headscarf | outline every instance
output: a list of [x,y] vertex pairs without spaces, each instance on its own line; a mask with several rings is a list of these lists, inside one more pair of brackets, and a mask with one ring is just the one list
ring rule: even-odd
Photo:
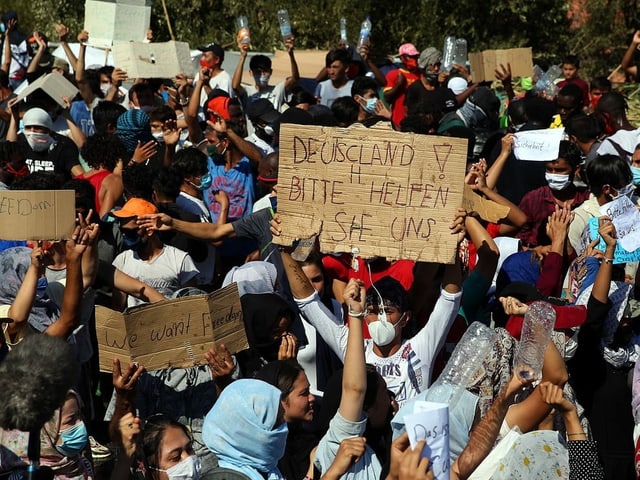
[[[24,247],[13,247],[0,252],[0,305],[9,305],[13,304],[31,263],[31,249]],[[35,300],[28,319],[30,325],[37,330],[41,332],[57,319],[59,314],[59,308],[49,298],[45,291],[47,285],[46,280],[42,279],[38,281],[38,288]]]
[[556,479],[569,479],[569,455],[566,447],[561,440],[557,432],[552,430],[538,430],[520,436],[515,442],[511,450],[502,460],[492,478],[493,480],[510,479],[544,480],[551,478]]
[[248,293],[257,294],[270,293],[274,293],[277,277],[277,271],[275,266],[271,263],[263,261],[252,261],[240,266],[233,267],[227,274],[224,279],[222,287],[225,287],[235,281],[238,285],[238,289],[240,297]]
[[219,459],[219,466],[242,472],[253,480],[275,480],[283,478],[277,467],[277,463],[284,453],[288,430],[285,422],[278,424],[281,390],[263,381],[251,379],[240,379],[230,384],[223,392],[205,418],[203,428],[203,439],[206,445]]
[[149,115],[141,110],[131,109],[120,115],[117,120],[116,134],[123,142],[129,154],[133,153],[139,140],[142,145],[154,139],[151,132]]
[[245,294],[241,299],[244,320],[247,337],[250,347],[258,351],[267,361],[277,359],[277,354],[281,339],[273,340],[273,332],[282,317],[286,315],[292,322],[293,318],[293,313],[286,301],[276,294],[272,293],[264,294]]

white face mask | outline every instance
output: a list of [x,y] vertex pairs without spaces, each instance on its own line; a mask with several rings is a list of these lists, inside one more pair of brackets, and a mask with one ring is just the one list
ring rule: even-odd
[[199,478],[201,471],[201,461],[196,455],[192,455],[170,468],[165,470],[165,469],[154,468],[153,470],[165,472],[170,480],[196,480]]
[[618,190],[618,195],[614,196],[612,196],[612,199],[616,199],[621,197],[624,196],[631,198],[635,190],[633,182]]
[[157,142],[159,143],[163,143],[164,141],[163,132],[161,131],[159,132],[152,132],[152,135]]
[[569,174],[557,174],[545,173],[545,178],[549,186],[552,190],[557,191],[563,190],[567,188],[572,184],[571,179]]
[[101,83],[100,85],[100,89],[105,96],[106,96],[111,88],[111,83]]
[[270,74],[265,74],[263,75],[254,75],[254,79],[257,85],[262,87],[266,87],[268,84],[270,80]]
[[368,324],[368,329],[372,339],[375,344],[382,347],[389,345],[394,339],[396,335],[395,327],[401,322],[405,315],[403,314],[399,320],[394,325],[386,320],[386,314],[383,318],[382,314],[379,320],[372,322]]
[[37,152],[47,151],[54,141],[54,139],[47,133],[41,133],[25,131],[25,136],[28,143],[31,149]]

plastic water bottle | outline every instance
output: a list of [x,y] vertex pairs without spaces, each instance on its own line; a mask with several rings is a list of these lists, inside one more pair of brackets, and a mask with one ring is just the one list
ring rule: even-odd
[[560,77],[562,71],[559,65],[552,65],[536,83],[534,88],[539,94],[543,94],[549,98],[553,98],[557,93],[557,88],[555,84],[555,80]]
[[286,9],[278,10],[277,15],[279,23],[282,39],[285,41],[292,36],[291,26],[288,12]]
[[552,331],[555,324],[556,314],[551,304],[543,301],[532,302],[525,314],[522,329],[521,338],[514,359],[513,369],[522,379],[531,379],[537,380],[541,379],[543,361],[546,348],[551,336]]
[[369,43],[370,36],[372,25],[369,15],[363,22],[362,21],[358,45],[358,47],[370,44]]
[[496,341],[496,334],[494,330],[479,322],[474,322],[469,326],[453,352],[443,371],[435,382],[429,388],[425,400],[429,401],[449,404],[450,411],[457,402],[464,389],[470,385],[482,362],[492,349]]
[[443,50],[442,63],[442,67],[443,71],[448,72],[450,71],[453,65],[455,57],[456,44],[456,40],[455,36],[447,36],[445,38]]
[[249,30],[248,20],[246,16],[238,16],[236,20],[237,34],[237,39],[238,43],[243,44],[251,44],[250,28]]
[[341,43],[344,43],[346,47],[348,41],[347,39],[347,35],[346,18],[341,18],[340,21],[340,37]]
[[467,59],[467,43],[466,39],[462,38],[457,38],[455,41],[455,54],[453,63],[461,65],[466,67]]

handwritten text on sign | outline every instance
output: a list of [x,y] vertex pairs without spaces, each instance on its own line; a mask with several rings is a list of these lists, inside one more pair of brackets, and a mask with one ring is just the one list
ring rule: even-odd
[[637,206],[627,197],[623,195],[600,207],[600,214],[609,216],[616,230],[616,236],[621,247],[628,252],[633,252],[640,249],[640,213]]
[[281,126],[278,195],[278,209],[282,216],[283,235],[277,241],[284,244],[319,233],[321,247],[324,252],[351,252],[355,246],[363,257],[383,256],[392,259],[408,259],[449,263],[453,261],[456,241],[448,227],[461,203],[467,143],[465,139],[399,133],[383,126],[368,128],[358,126],[347,129],[293,125]]
[[123,362],[134,361],[144,365],[149,371],[171,367],[188,367],[204,363],[204,353],[215,344],[223,343],[232,354],[248,347],[236,283],[208,295],[198,295],[169,300],[154,304],[137,307],[123,314],[103,307],[96,307],[96,330],[100,353],[100,367],[102,371],[110,371],[113,357],[119,357]]

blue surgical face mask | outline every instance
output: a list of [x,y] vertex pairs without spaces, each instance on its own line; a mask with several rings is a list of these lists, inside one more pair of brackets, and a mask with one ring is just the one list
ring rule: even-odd
[[200,178],[200,185],[198,189],[201,190],[206,190],[211,186],[212,182],[212,177],[210,173],[206,174]]
[[634,184],[633,182],[623,187],[618,190],[618,194],[616,196],[612,196],[612,199],[616,199],[622,196],[626,196],[630,199],[635,190]]
[[633,178],[632,182],[634,186],[640,186],[640,168],[638,167],[630,166],[631,170],[633,177]]
[[137,235],[123,235],[123,244],[124,248],[136,251],[144,245],[140,236],[136,234]]
[[363,107],[366,112],[374,114],[375,112],[378,100],[379,99],[375,97],[371,97],[373,98],[366,99],[366,103],[364,107]]
[[78,455],[88,443],[88,433],[84,422],[80,421],[79,423],[65,430],[60,431],[60,436],[62,440],[62,444],[55,447],[58,452],[67,457],[72,457]]
[[224,156],[226,152],[226,147],[222,152],[218,152],[217,148],[220,143],[213,145],[207,146],[207,154],[213,161],[217,165],[223,165],[226,161]]

